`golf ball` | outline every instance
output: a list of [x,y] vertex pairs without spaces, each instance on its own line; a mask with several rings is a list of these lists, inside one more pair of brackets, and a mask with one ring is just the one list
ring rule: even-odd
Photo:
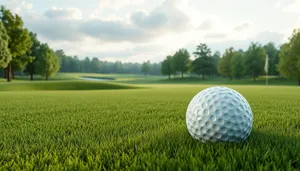
[[251,108],[249,104],[245,98],[241,94],[234,90],[226,87],[210,87],[196,94],[190,102],[187,109],[186,114],[186,122],[188,130],[190,134],[193,138],[202,142],[240,142],[246,140],[250,134],[252,129],[253,120],[253,116]]

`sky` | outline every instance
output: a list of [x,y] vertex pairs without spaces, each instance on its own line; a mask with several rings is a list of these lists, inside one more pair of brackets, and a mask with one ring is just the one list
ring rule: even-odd
[[242,49],[246,50],[252,42],[263,44],[273,42],[278,46],[287,41],[294,29],[300,27],[300,0],[208,0],[94,0],[0,0],[0,4],[21,16],[24,22],[24,27],[37,34],[40,41],[48,44],[54,50],[63,49],[66,54],[72,56],[77,56],[82,59],[86,57],[96,57],[100,60],[130,62],[141,62],[149,60],[153,62],[161,62],[167,55],[172,55],[181,48],[186,48],[192,57],[197,45],[205,42],[213,52],[218,51],[222,53],[228,48]]

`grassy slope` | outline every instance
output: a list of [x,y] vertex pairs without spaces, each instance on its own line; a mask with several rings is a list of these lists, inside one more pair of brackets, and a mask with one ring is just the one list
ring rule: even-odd
[[43,81],[27,82],[22,82],[2,83],[0,83],[0,91],[23,91],[44,90],[100,90],[121,89],[130,89],[137,88],[137,87],[129,85],[110,83],[104,82],[84,81],[47,81],[49,82]]
[[241,169],[248,170],[271,170],[276,168],[284,170],[300,168],[300,117],[299,110],[300,92],[298,87],[292,87],[230,86],[244,95],[251,105],[254,115],[254,125],[252,133],[245,143],[237,144],[204,144],[194,141],[187,132],[185,121],[185,113],[188,103],[197,92],[211,85],[153,85],[153,89],[99,91],[21,92],[0,92],[0,96],[4,99],[0,104],[0,170],[11,168],[12,170],[34,168],[40,170],[47,168],[58,170],[68,169],[73,170],[78,169],[99,170],[98,168],[119,170],[121,168],[126,170],[133,169],[147,169],[151,170],[162,169],[177,170],[177,168],[188,169],[196,168],[200,170],[212,170],[216,169],[229,170]]

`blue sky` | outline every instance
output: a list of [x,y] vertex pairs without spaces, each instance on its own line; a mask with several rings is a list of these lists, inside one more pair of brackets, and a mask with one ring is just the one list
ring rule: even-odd
[[0,4],[4,5],[22,17],[26,26],[29,30],[37,33],[40,40],[49,44],[54,50],[62,49],[69,55],[76,55],[82,58],[87,56],[97,57],[101,60],[132,62],[140,62],[148,60],[155,62],[162,61],[167,55],[171,55],[180,48],[187,48],[191,55],[198,43],[206,43],[214,51],[218,50],[222,52],[232,46],[237,49],[246,49],[252,41],[264,44],[271,41],[279,45],[285,42],[292,33],[293,29],[300,26],[300,0],[249,0],[245,1],[235,0],[121,0],[0,0]]

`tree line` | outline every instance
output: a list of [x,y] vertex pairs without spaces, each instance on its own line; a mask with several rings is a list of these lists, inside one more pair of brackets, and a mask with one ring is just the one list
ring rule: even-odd
[[[172,55],[167,56],[162,63],[161,72],[163,75],[167,75],[170,80],[172,75],[176,75],[180,74],[183,79],[183,73],[199,75],[205,80],[205,76],[219,76],[228,77],[228,79],[240,79],[246,76],[248,77],[252,77],[254,82],[260,75],[265,75],[267,71],[269,75],[279,76],[279,75],[289,79],[296,79],[300,86],[300,29],[295,29],[292,35],[289,39],[289,41],[283,44],[278,49],[275,44],[271,42],[265,45],[260,45],[262,44],[252,42],[245,52],[241,49],[237,50],[232,47],[227,48],[221,57],[219,50],[212,54],[211,49],[204,43],[200,43],[196,48],[195,52],[193,52],[195,59],[193,60],[190,59],[191,55],[186,49],[180,49]],[[265,70],[266,62],[266,58],[268,61],[267,70]]]
[[169,79],[171,79],[171,75],[175,75],[180,74],[182,79],[185,72],[186,73],[190,73],[200,75],[202,75],[203,80],[204,79],[206,75],[211,77],[212,76],[217,76],[218,74],[217,69],[216,69],[218,64],[220,60],[220,53],[221,52],[217,51],[213,54],[206,44],[201,43],[201,44],[197,46],[196,51],[192,53],[194,54],[196,58],[193,62],[190,58],[191,57],[190,53],[187,50],[183,48],[178,50],[174,55],[170,55],[166,57],[166,58],[162,63],[161,71],[163,75],[168,75]]
[[91,57],[86,57],[82,60],[81,60],[76,56],[70,56],[66,55],[64,51],[61,49],[55,52],[61,66],[60,67],[59,72],[88,73],[99,73],[108,74],[112,73],[125,74],[143,74],[160,75],[160,73],[161,63],[152,63],[149,61],[142,63],[144,64],[129,62],[124,62],[124,63],[120,61],[112,62],[99,60],[97,57],[89,58]]

